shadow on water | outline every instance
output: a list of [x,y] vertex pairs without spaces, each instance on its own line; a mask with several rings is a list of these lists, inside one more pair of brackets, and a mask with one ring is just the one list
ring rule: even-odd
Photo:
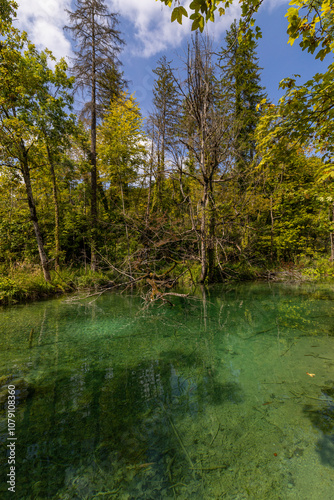
[[203,420],[207,405],[221,405],[225,403],[240,403],[243,399],[240,387],[236,384],[217,382],[215,373],[200,356],[176,350],[165,352],[160,358],[129,365],[91,371],[74,370],[67,374],[60,372],[52,379],[49,374],[36,385],[16,381],[17,394],[20,398],[21,422],[17,429],[17,438],[21,448],[17,456],[17,468],[22,479],[17,486],[17,498],[28,500],[35,498],[53,498],[57,499],[92,498],[100,492],[109,492],[119,498],[157,498],[175,498],[183,487],[188,495],[192,490],[193,498],[202,498],[203,479],[195,469],[197,436],[203,429]]
[[307,405],[304,407],[304,411],[310,419],[314,427],[320,430],[323,434],[317,443],[317,451],[323,465],[329,465],[334,467],[334,385],[322,387],[322,391],[321,406],[315,407],[311,405]]
[[334,467],[334,435],[328,436],[324,435],[321,439],[318,440],[317,447],[317,452],[319,453],[321,460],[322,464],[327,465]]

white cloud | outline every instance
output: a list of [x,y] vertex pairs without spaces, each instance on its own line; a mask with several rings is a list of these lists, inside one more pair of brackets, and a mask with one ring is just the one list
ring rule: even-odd
[[66,17],[65,8],[70,8],[71,0],[19,0],[19,7],[17,13],[17,24],[20,29],[27,31],[29,39],[35,44],[38,49],[42,50],[46,48],[52,51],[58,61],[61,57],[67,56],[71,54],[71,46],[69,41],[66,37],[63,28],[66,21]]
[[[130,51],[139,56],[149,57],[162,51],[172,49],[180,46],[182,42],[190,33],[191,22],[184,17],[182,27],[176,22],[171,23],[171,15],[172,9],[165,6],[160,1],[148,0],[107,0],[112,10],[120,13],[121,16],[131,22],[134,28],[133,38],[136,40],[132,43],[128,44]],[[234,18],[239,17],[241,8],[237,5],[230,8],[227,15],[221,18],[217,15],[216,23],[210,23],[208,28],[211,33],[218,36],[229,27]],[[182,4],[188,9],[190,0]]]
[[[149,57],[164,51],[177,48],[190,33],[190,21],[185,18],[182,26],[175,22],[171,23],[171,15],[172,9],[167,7],[159,1],[151,0],[104,0],[111,11],[118,12],[129,24],[131,28],[131,33],[123,33],[124,37],[127,41],[127,49],[136,56]],[[71,0],[19,0],[18,17],[18,27],[27,31],[30,39],[40,49],[49,48],[58,59],[63,56],[71,56],[70,36],[62,30],[68,19],[64,9],[71,9]],[[222,34],[230,25],[234,18],[239,18],[240,14],[239,4],[237,0],[222,18],[217,13],[215,23],[208,22],[207,29],[212,36],[218,40]],[[264,0],[263,7],[269,10],[288,2],[288,0]],[[188,0],[182,3],[187,8],[192,0]]]
[[119,13],[122,17],[130,22],[133,27],[133,32],[128,45],[131,52],[137,55],[145,57],[149,57],[163,50],[178,47],[189,30],[189,23],[186,19],[183,26],[170,22],[171,10],[165,6],[159,1],[151,0],[108,0],[111,10]]

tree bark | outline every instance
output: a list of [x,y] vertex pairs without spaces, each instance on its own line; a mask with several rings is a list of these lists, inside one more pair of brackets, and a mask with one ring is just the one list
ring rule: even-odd
[[[332,230],[330,233],[331,252],[330,262],[333,264],[334,262],[334,234]],[[333,204],[330,211],[330,215],[329,217],[330,221],[334,222],[334,202]]]
[[208,186],[206,182],[204,185],[202,201],[201,200],[202,210],[201,218],[200,239],[200,250],[201,268],[200,283],[204,283],[207,275],[207,251],[206,222],[207,216],[208,190]]
[[27,198],[30,214],[34,229],[42,268],[45,280],[48,282],[51,282],[51,278],[50,273],[48,267],[48,260],[45,252],[44,247],[43,241],[40,229],[32,190],[29,167],[28,162],[26,155],[24,155],[23,160],[21,164],[23,177],[25,183]]
[[270,208],[271,226],[271,248],[270,252],[271,256],[271,262],[273,262],[273,243],[274,229],[274,225],[273,208],[273,200],[271,195],[270,200]]
[[154,147],[154,128],[152,131],[151,156],[149,164],[150,165],[149,178],[148,195],[147,200],[146,219],[145,223],[146,227],[147,230],[148,226],[148,225],[150,213],[151,200],[152,182],[153,163]]
[[163,208],[163,189],[164,185],[165,165],[165,122],[166,118],[165,113],[165,103],[164,105],[161,128],[161,146],[160,157],[158,165],[158,198],[160,207]]
[[122,180],[121,178],[119,179],[120,185],[121,196],[123,213],[125,228],[126,232],[127,246],[127,251],[129,268],[129,272],[130,276],[132,276],[132,272],[130,256],[130,242],[129,238],[128,227],[126,219],[125,205],[124,198],[123,188],[122,184]]
[[209,197],[208,201],[209,213],[208,212],[209,218],[209,223],[208,246],[207,252],[208,256],[208,274],[209,282],[214,282],[215,254],[215,244],[216,222],[215,205],[213,195],[213,190],[211,182]]
[[95,28],[94,9],[92,12],[92,85],[91,92],[92,96],[91,111],[91,270],[96,272],[96,256],[97,234],[97,174],[96,151],[96,65],[95,42]]
[[60,247],[60,214],[58,196],[58,191],[55,172],[52,155],[49,146],[47,146],[47,152],[49,163],[52,182],[53,196],[54,201],[55,221],[55,269],[57,270],[59,269]]

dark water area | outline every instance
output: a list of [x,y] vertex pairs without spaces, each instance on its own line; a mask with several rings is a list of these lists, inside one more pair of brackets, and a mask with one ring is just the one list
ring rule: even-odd
[[[60,299],[0,309],[0,498],[31,499],[234,499],[272,499],[331,500],[334,495],[334,285],[299,285],[252,283],[199,290],[194,298],[173,298],[174,308],[169,306],[144,308],[138,295],[108,294],[84,300]],[[8,425],[8,393],[15,385],[14,427]],[[8,491],[9,458],[15,459],[15,493]],[[15,433],[15,452],[10,454],[10,429]]]

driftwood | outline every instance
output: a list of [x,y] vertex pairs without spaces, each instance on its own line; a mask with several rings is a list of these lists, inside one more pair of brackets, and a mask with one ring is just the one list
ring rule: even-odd
[[[73,296],[67,300],[71,302],[93,298],[89,305],[104,293],[108,291],[113,291],[117,289],[121,289],[124,291],[129,289],[133,289],[134,286],[140,286],[146,290],[146,293],[142,295],[146,307],[160,301],[161,305],[166,304],[173,306],[175,305],[166,297],[187,297],[190,295],[169,291],[172,288],[177,284],[181,277],[188,272],[188,268],[175,277],[168,277],[171,272],[176,266],[176,262],[174,262],[169,269],[160,274],[149,271],[142,273],[136,276],[131,275],[116,267],[105,258],[102,255],[101,257],[116,274],[117,272],[119,281],[115,281],[111,282],[107,285],[101,286],[101,288],[93,292],[89,291],[84,296]],[[127,278],[126,280],[122,278]]]

